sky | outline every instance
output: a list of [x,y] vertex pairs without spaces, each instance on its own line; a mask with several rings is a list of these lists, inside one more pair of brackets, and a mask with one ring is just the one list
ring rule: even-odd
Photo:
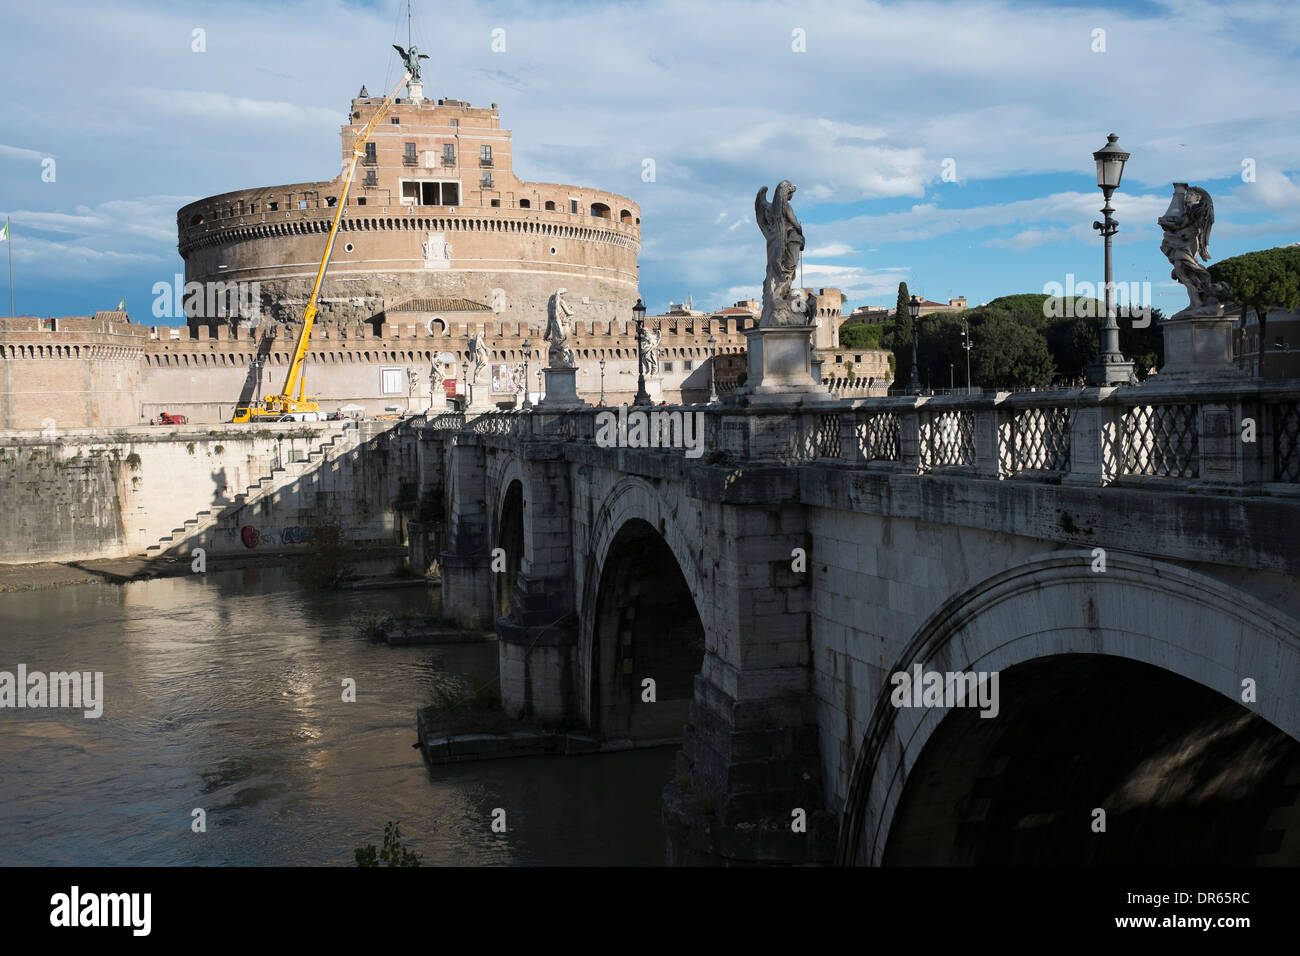
[[[766,258],[752,208],[757,188],[789,178],[806,241],[801,285],[842,288],[849,308],[893,305],[900,280],[929,300],[964,295],[970,303],[1104,278],[1101,239],[1092,226],[1102,204],[1091,155],[1113,131],[1132,156],[1116,195],[1115,280],[1149,285],[1150,303],[1169,314],[1186,305],[1186,294],[1170,278],[1157,224],[1177,180],[1208,188],[1216,203],[1210,261],[1300,240],[1300,5],[1293,2],[1146,2],[1100,5],[1023,2],[540,2],[435,4],[413,0],[415,42],[433,56],[424,67],[425,95],[499,105],[503,126],[514,131],[514,172],[525,180],[594,186],[629,196],[642,206],[641,292],[653,314],[690,295],[696,308],[718,308],[759,294]],[[229,190],[331,178],[336,174],[345,110],[364,82],[372,93],[390,88],[400,75],[391,43],[406,40],[406,0],[224,0],[220,3],[55,0],[5,5],[0,32],[6,87],[0,135],[0,216],[9,219],[17,314],[76,315],[126,304],[135,321],[177,325],[184,320],[153,315],[153,285],[184,271],[176,246],[175,212],[184,203]]]

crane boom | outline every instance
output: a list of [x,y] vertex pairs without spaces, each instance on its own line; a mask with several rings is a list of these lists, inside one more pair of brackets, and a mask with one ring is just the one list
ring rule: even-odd
[[[305,381],[304,362],[308,350],[310,334],[318,308],[317,302],[343,212],[346,205],[357,165],[365,153],[365,146],[376,126],[388,112],[402,87],[412,78],[408,70],[364,126],[354,142],[352,159],[348,169],[309,301],[304,312],[303,321],[281,393],[265,397],[261,402],[237,407],[234,422],[275,420],[287,414],[308,413],[320,413],[320,407],[313,399],[305,395]],[[298,394],[293,396],[296,385]]]

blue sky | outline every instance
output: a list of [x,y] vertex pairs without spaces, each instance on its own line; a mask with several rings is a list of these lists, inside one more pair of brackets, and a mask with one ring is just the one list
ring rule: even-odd
[[[1132,155],[1117,197],[1116,280],[1151,283],[1153,304],[1171,313],[1187,302],[1170,278],[1155,220],[1167,206],[1173,180],[1204,186],[1215,196],[1214,259],[1300,240],[1300,5],[1288,2],[1067,5],[1026,2],[779,3],[672,0],[662,3],[416,3],[415,41],[434,55],[425,68],[425,93],[499,105],[503,124],[515,132],[515,170],[524,179],[592,185],[630,195],[643,207],[642,292],[653,312],[690,293],[697,307],[718,307],[758,293],[763,273],[763,243],[753,219],[753,193],[786,177],[799,186],[793,203],[805,227],[804,285],[842,287],[852,306],[893,304],[899,280],[933,300],[963,294],[972,302],[1102,276],[1101,242],[1091,227],[1101,205],[1091,155],[1113,131]],[[0,135],[0,216],[12,217],[16,307],[21,314],[82,314],[126,300],[134,319],[153,323],[151,286],[183,270],[176,248],[175,210],[193,199],[233,189],[328,178],[336,172],[346,106],[363,82],[374,92],[389,88],[399,74],[390,43],[406,39],[405,2],[60,2],[6,6],[1,44],[7,89]],[[193,30],[205,30],[206,52],[193,52]],[[504,30],[505,51],[492,52],[493,30]],[[655,160],[654,182],[642,180],[645,159]],[[53,158],[54,181],[41,179]]]

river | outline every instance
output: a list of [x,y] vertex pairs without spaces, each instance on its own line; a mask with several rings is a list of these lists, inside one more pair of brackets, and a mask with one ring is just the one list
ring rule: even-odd
[[[421,589],[327,592],[301,590],[287,568],[255,568],[116,585],[96,584],[0,595],[0,671],[103,671],[105,710],[97,720],[69,709],[0,709],[0,865],[351,865],[355,846],[381,843],[386,821],[400,820],[403,845],[422,855],[424,865],[660,865],[665,861],[659,792],[673,770],[672,748],[579,757],[518,758],[427,769],[415,744],[415,707],[433,702],[436,687],[496,679],[496,644],[395,648],[370,643],[356,633],[359,619],[381,612],[436,613],[437,593]],[[495,808],[505,809],[506,833],[492,832]],[[343,702],[343,680],[356,680],[356,702]],[[206,832],[192,832],[195,808],[206,811]]]

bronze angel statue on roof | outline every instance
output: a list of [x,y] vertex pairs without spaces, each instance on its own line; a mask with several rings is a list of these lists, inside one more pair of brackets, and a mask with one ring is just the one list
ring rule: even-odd
[[1218,309],[1221,301],[1227,301],[1230,291],[1226,284],[1213,282],[1208,271],[1201,263],[1210,259],[1208,241],[1214,220],[1213,201],[1207,190],[1184,183],[1174,183],[1174,193],[1168,209],[1157,221],[1164,231],[1161,249],[1173,266],[1171,276],[1188,290],[1190,305],[1186,311]]
[[393,48],[397,51],[411,77],[412,82],[419,82],[421,77],[420,72],[420,60],[430,59],[428,55],[418,53],[418,48],[413,44],[408,51],[394,43]]

